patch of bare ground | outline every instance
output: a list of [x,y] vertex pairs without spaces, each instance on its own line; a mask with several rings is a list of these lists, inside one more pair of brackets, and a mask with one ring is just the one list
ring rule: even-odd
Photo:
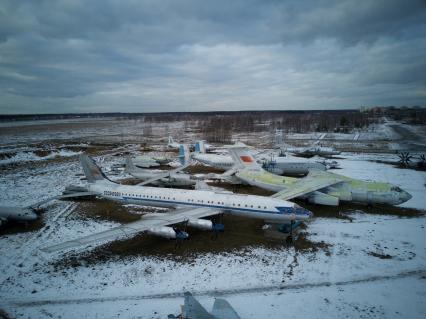
[[411,163],[407,165],[403,165],[400,161],[394,161],[376,160],[370,160],[368,161],[378,163],[390,165],[394,167],[394,168],[405,169],[409,169],[419,171],[426,171],[426,164],[425,166],[422,162],[416,163]]
[[[216,237],[212,232],[204,231],[191,228],[186,229],[190,236],[188,240],[179,242],[145,234],[141,234],[132,238],[116,241],[99,247],[89,252],[68,254],[65,259],[55,263],[55,267],[74,267],[79,265],[94,264],[107,261],[138,256],[151,256],[184,262],[192,262],[197,256],[208,253],[218,253],[235,252],[243,254],[250,251],[250,247],[256,247],[281,248],[286,245],[284,241],[271,241],[265,238],[261,229],[263,225],[263,221],[244,218],[244,217],[225,215],[222,222],[225,226],[225,232],[221,233]],[[176,225],[180,229],[185,230],[185,225]]]
[[313,212],[315,217],[319,217],[334,218],[352,220],[350,215],[354,213],[364,213],[376,215],[389,215],[409,218],[422,216],[426,213],[423,211],[415,209],[388,205],[382,205],[368,206],[360,204],[352,203],[343,203],[336,207],[332,206],[327,206],[310,204],[300,200],[294,201],[301,206]]
[[117,181],[118,183],[124,185],[135,185],[142,182],[141,180],[133,177],[128,177],[130,178],[126,178],[118,180]]
[[21,223],[14,221],[9,221],[1,226],[0,229],[0,238],[3,236],[16,234],[20,233],[24,233],[28,232],[37,231],[43,228],[45,224],[43,220],[43,218],[40,218],[36,220],[31,222],[26,223]]
[[200,164],[194,164],[196,165],[192,165],[185,169],[185,173],[186,172],[190,174],[202,174],[213,173],[220,174],[224,171],[213,167]]
[[0,160],[3,160],[11,158],[15,156],[16,156],[17,153],[15,152],[6,152],[4,153],[0,153]]
[[97,199],[95,200],[80,200],[77,206],[74,211],[77,214],[86,218],[101,220],[113,221],[121,223],[129,223],[137,220],[141,217],[139,213],[148,212],[143,207],[139,208],[132,213],[132,211],[120,204],[115,202],[101,199]]
[[369,255],[382,259],[391,259],[394,257],[388,254],[379,253],[375,252],[368,252]]
[[294,247],[297,252],[305,253],[306,252],[317,252],[321,250],[325,252],[327,256],[330,256],[331,253],[330,253],[329,249],[332,245],[323,241],[317,242],[311,241],[311,240],[307,238],[308,234],[307,232],[301,231],[297,236],[293,243]]
[[259,188],[254,186],[246,185],[234,185],[224,182],[208,182],[207,184],[215,187],[219,187],[233,192],[237,194],[247,194],[263,196],[270,196],[274,194],[274,192],[273,192]]
[[10,319],[13,318],[9,316],[4,310],[0,309],[0,319]]
[[52,151],[51,150],[47,150],[39,149],[40,150],[36,150],[32,152],[39,157],[45,157],[49,155],[51,155]]

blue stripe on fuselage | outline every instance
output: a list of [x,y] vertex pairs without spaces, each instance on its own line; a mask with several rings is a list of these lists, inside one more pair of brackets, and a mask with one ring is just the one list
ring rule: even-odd
[[169,203],[171,204],[192,206],[203,207],[217,208],[227,210],[235,210],[253,212],[261,213],[278,214],[290,214],[295,213],[294,209],[290,207],[289,206],[287,210],[282,209],[286,207],[275,207],[279,210],[277,211],[268,211],[252,209],[232,207],[228,207],[220,206],[195,203],[179,202],[175,201],[161,200],[149,198],[135,198],[126,196],[122,196],[123,199],[132,200],[152,202],[158,202]]

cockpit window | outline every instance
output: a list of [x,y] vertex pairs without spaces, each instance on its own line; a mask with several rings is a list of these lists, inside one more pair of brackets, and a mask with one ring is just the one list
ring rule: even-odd
[[398,192],[402,192],[402,190],[398,187],[392,187],[391,190],[394,191]]

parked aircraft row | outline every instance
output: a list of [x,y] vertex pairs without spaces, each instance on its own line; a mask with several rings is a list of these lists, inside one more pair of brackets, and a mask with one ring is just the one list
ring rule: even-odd
[[[239,144],[227,148],[232,160],[232,166],[222,174],[210,174],[205,177],[219,179],[235,183],[247,184],[276,192],[273,196],[239,195],[228,192],[220,192],[208,190],[188,190],[145,186],[150,184],[160,186],[194,186],[199,178],[182,172],[190,163],[190,155],[188,147],[184,145],[179,145],[179,158],[183,166],[170,171],[152,171],[136,167],[130,157],[126,159],[126,172],[144,181],[134,186],[123,185],[112,182],[88,155],[81,155],[80,159],[87,182],[87,187],[75,189],[75,191],[52,199],[93,196],[125,203],[174,208],[174,211],[163,214],[146,214],[139,221],[121,226],[82,238],[44,248],[45,252],[54,252],[89,244],[113,240],[125,236],[131,236],[141,232],[173,239],[187,239],[189,234],[174,226],[183,223],[191,227],[218,232],[225,227],[204,218],[224,213],[265,220],[269,223],[288,224],[292,225],[296,221],[303,221],[312,217],[312,213],[296,204],[287,201],[296,198],[304,199],[311,203],[336,206],[342,201],[352,201],[370,204],[399,204],[410,199],[411,195],[393,184],[362,181],[317,169],[310,162],[309,174],[302,178],[297,178],[278,176],[263,169],[247,146]],[[35,220],[38,216],[38,207],[48,200],[24,208],[0,207],[0,222],[10,219],[25,221]],[[191,158],[199,160],[196,156],[200,154],[211,155],[200,152],[203,148],[196,144],[196,151]]]
[[[369,182],[355,179],[329,172],[324,172],[326,168],[324,164],[313,162],[288,161],[285,157],[276,162],[275,171],[286,172],[291,174],[310,173],[304,178],[282,177],[267,171],[259,164],[247,147],[240,144],[228,148],[232,161],[226,167],[232,167],[223,174],[209,174],[209,178],[225,180],[234,184],[243,183],[258,187],[271,191],[286,193],[284,199],[299,198],[304,199],[311,203],[316,204],[335,206],[339,205],[340,201],[346,201],[370,204],[388,204],[395,205],[400,204],[410,199],[411,195],[402,190],[398,186],[387,183]],[[175,173],[169,175],[163,183],[171,182],[169,186],[195,185],[195,179],[187,174]],[[209,162],[201,160],[202,163],[218,168],[224,159],[220,155],[212,154],[206,154],[195,152],[191,158],[201,161],[199,155],[212,155]],[[181,148],[182,157],[189,158],[188,148]],[[135,173],[131,174],[136,177]]]

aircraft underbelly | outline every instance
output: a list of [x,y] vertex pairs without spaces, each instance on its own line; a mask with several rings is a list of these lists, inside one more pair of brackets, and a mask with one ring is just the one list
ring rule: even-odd
[[244,211],[227,211],[232,215],[246,217],[257,219],[261,219],[265,220],[265,219],[269,220],[278,221],[287,221],[295,219],[295,218],[294,214],[287,214],[267,213],[254,212]]

